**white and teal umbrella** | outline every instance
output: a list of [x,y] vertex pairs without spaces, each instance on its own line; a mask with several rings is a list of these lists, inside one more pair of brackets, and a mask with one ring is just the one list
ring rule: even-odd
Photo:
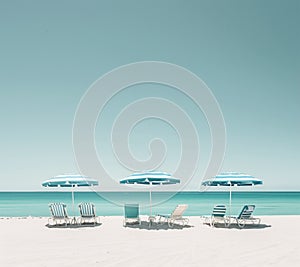
[[77,187],[84,187],[95,186],[99,185],[98,181],[90,178],[90,177],[78,174],[66,174],[62,175],[59,175],[44,181],[41,186],[48,187],[63,187],[61,188],[67,187],[71,187],[72,189],[72,203],[73,215],[74,213],[74,188]]
[[242,173],[236,172],[224,172],[212,178],[204,180],[202,183],[203,186],[222,186],[229,187],[229,216],[231,212],[231,201],[232,197],[231,196],[232,190],[232,186],[249,186],[262,185],[263,181],[260,179],[254,177],[254,176]]
[[147,172],[138,173],[134,173],[127,177],[121,180],[120,179],[120,184],[125,184],[129,185],[129,184],[133,185],[135,184],[140,185],[144,185],[149,186],[150,190],[149,189],[150,207],[150,218],[152,215],[152,186],[168,185],[172,185],[180,183],[180,179],[172,177],[172,175],[168,173],[164,172],[152,171],[145,171]]

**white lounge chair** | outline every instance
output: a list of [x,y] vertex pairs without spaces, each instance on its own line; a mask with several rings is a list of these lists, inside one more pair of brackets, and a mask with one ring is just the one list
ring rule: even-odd
[[220,223],[224,223],[225,227],[229,226],[229,218],[225,216],[226,212],[226,206],[224,205],[215,205],[212,212],[211,216],[205,218],[205,223],[209,223],[211,227],[212,226],[215,226],[215,224]]
[[52,216],[48,220],[48,224],[51,225],[50,223],[51,219],[54,224],[55,222],[55,225],[59,224],[63,224],[62,223],[66,225],[70,223],[70,219],[67,214],[66,205],[67,204],[61,203],[50,203],[49,206],[50,211]]
[[239,227],[242,228],[249,222],[253,224],[260,224],[261,220],[260,218],[255,218],[254,219],[253,214],[255,207],[255,205],[245,205],[242,209],[240,213],[237,217],[233,217],[231,218],[235,219]]
[[177,206],[172,213],[168,215],[158,214],[159,220],[160,223],[167,222],[170,227],[173,227],[176,221],[177,222],[181,222],[181,223],[183,226],[187,224],[188,224],[189,221],[188,218],[186,218],[182,217],[183,213],[184,213],[188,206],[187,204],[179,204],[181,205],[177,205]]
[[96,223],[100,223],[100,221],[96,215],[95,207],[93,203],[87,203],[83,202],[78,205],[79,207],[80,214],[79,223],[81,224],[85,222],[93,222],[95,226]]

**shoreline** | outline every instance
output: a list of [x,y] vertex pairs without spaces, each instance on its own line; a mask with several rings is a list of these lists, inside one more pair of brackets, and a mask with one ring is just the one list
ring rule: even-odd
[[[163,192],[170,193],[208,193],[210,192],[215,193],[213,192],[229,193],[229,191],[225,189],[221,188],[215,188],[214,187],[204,190],[195,190],[181,191],[167,190],[164,188],[160,190],[154,190],[151,192],[156,193],[165,193]],[[76,193],[84,192],[99,193],[149,193],[149,189],[142,190],[130,189],[117,191],[113,190],[102,191],[98,190],[93,190],[90,188],[75,188],[77,189]],[[65,189],[61,189],[59,190],[56,188],[44,188],[40,190],[5,190],[0,191],[0,193],[44,193],[53,192],[70,193],[70,190]],[[290,189],[284,190],[269,190],[261,189],[257,190],[247,188],[243,188],[239,187],[237,191],[232,191],[236,193],[242,192],[251,193],[260,193],[258,192],[267,193],[300,193],[300,190],[294,190]],[[235,187],[232,189],[236,189]]]
[[[0,220],[3,220],[8,219],[6,220],[13,219],[47,219],[52,217],[50,216],[33,216],[29,215],[27,216],[0,216]],[[300,217],[300,215],[298,214],[274,214],[262,215],[258,215],[254,214],[254,217],[264,218],[273,217]],[[209,214],[205,215],[189,215],[185,216],[185,215],[182,217],[194,218],[198,218],[207,217],[211,215]],[[101,218],[104,217],[110,217],[114,218],[115,217],[119,217],[123,218],[123,215],[98,215],[96,216]],[[146,220],[147,214],[141,214],[140,216]],[[77,215],[74,217],[78,218],[81,217]],[[69,215],[70,218],[74,216],[70,215]],[[234,214],[232,216],[236,215],[238,214]]]
[[[189,218],[189,227],[160,228],[150,227],[142,223],[142,227],[123,227],[123,216],[100,216],[100,225],[88,227],[47,227],[48,217],[0,217],[0,236],[2,240],[0,244],[1,257],[0,262],[1,266],[11,267],[20,266],[30,267],[39,266],[81,266],[85,264],[89,266],[153,266],[157,265],[172,266],[252,266],[297,266],[300,261],[300,243],[298,239],[300,235],[300,215],[274,215],[270,216],[258,216],[261,220],[262,227],[253,227],[241,229],[233,228],[211,227],[203,223],[199,216],[183,216]],[[147,217],[142,215],[142,221]]]

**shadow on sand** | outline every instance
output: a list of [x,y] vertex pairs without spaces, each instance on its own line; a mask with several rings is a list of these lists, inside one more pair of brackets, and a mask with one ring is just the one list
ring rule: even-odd
[[135,223],[128,223],[123,227],[130,228],[138,229],[151,230],[179,230],[188,228],[192,228],[194,226],[188,225],[174,224],[173,226],[169,226],[168,223],[157,223],[155,222],[150,224],[150,226],[148,221],[141,221],[141,224]]
[[64,229],[68,228],[70,229],[87,228],[93,228],[98,227],[102,225],[102,223],[95,223],[97,224],[91,223],[84,223],[82,224],[66,224],[68,225],[62,224],[58,224],[54,225],[48,224],[44,225],[48,228]]
[[[223,225],[225,224],[219,223],[217,224],[216,224],[211,228],[216,228],[233,229],[241,229],[239,230],[248,229],[263,229],[267,228],[272,227],[271,225],[263,224],[246,224],[243,228],[239,227],[237,223],[232,223],[228,226]],[[210,228],[210,224],[208,223],[204,223],[204,224],[209,226]]]

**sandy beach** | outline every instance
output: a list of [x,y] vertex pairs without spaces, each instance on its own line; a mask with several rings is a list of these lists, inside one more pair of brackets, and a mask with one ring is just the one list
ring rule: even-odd
[[144,266],[257,266],[299,266],[300,260],[300,243],[299,239],[300,233],[300,216],[262,216],[261,226],[239,229],[235,227],[227,228],[220,227],[214,228],[204,224],[200,217],[190,217],[189,226],[169,228],[165,226],[154,226],[150,228],[143,222],[141,226],[123,227],[123,217],[113,216],[115,217],[101,217],[101,224],[96,226],[74,227],[59,227],[51,228],[47,227],[48,218],[0,218],[0,246],[1,256],[0,265],[5,267],[30,266]]

